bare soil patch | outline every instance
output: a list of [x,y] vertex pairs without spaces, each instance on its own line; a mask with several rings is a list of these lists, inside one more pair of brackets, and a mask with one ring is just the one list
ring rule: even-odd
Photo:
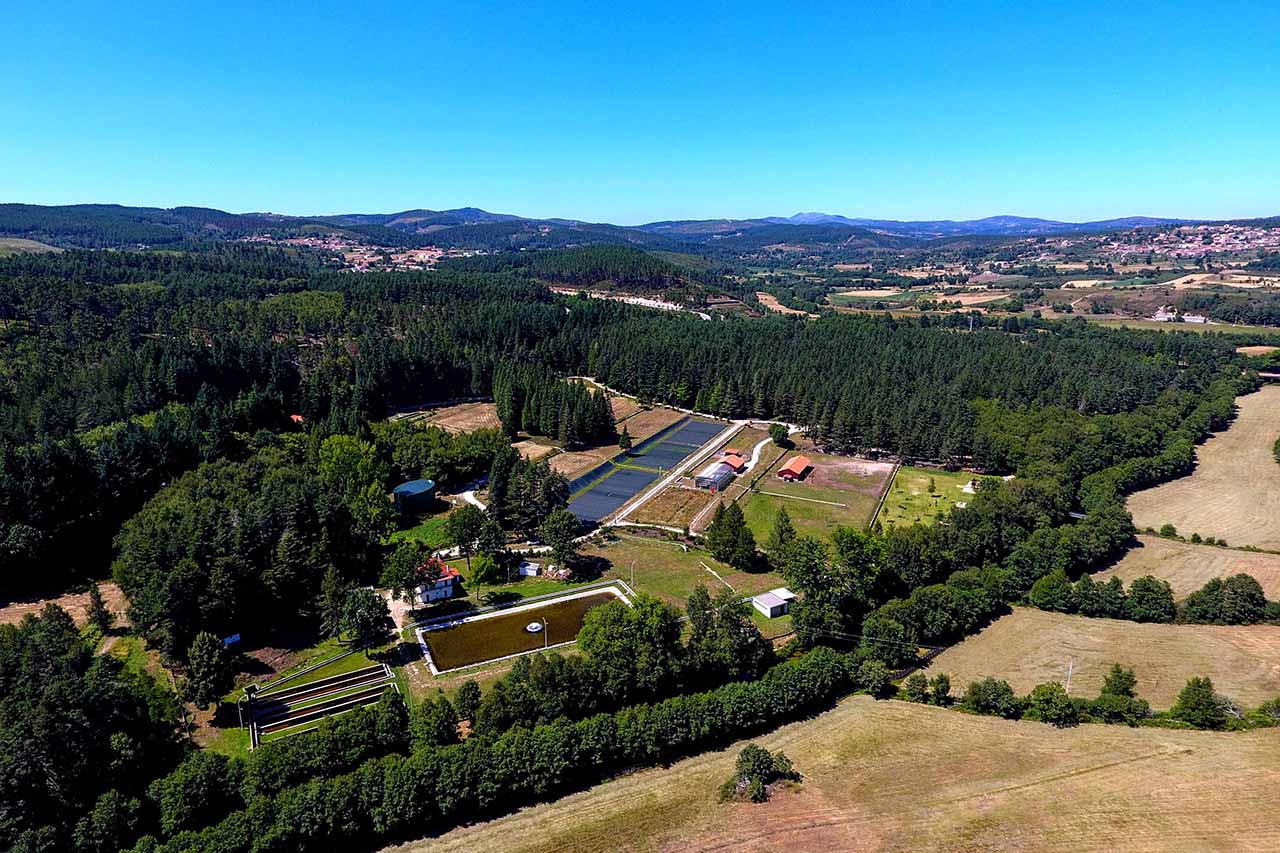
[[1158,529],[1171,522],[1184,537],[1194,533],[1226,539],[1230,545],[1249,545],[1280,550],[1280,468],[1273,456],[1273,445],[1280,433],[1280,385],[1271,385],[1237,399],[1237,417],[1228,429],[1211,437],[1197,449],[1197,466],[1193,474],[1129,496],[1128,506],[1138,527]]
[[[77,593],[67,593],[57,597],[16,601],[10,602],[0,609],[0,624],[18,624],[28,614],[38,614],[47,604],[52,603],[67,611],[77,625],[84,625],[87,620],[89,596],[88,591]],[[105,582],[98,585],[107,608],[116,615],[116,626],[123,626],[128,624],[125,614],[128,603],[119,587],[113,582]]]
[[440,408],[429,413],[425,419],[426,422],[451,432],[468,432],[484,428],[499,428],[501,424],[496,413],[496,407],[494,403],[474,402]]
[[554,445],[548,444],[532,439],[526,439],[517,442],[512,445],[521,455],[528,459],[536,461],[558,450]]
[[773,295],[765,292],[756,292],[757,300],[768,309],[778,313],[793,315],[799,315],[812,317],[813,315],[801,310],[790,308],[781,304],[777,298]]
[[1041,724],[975,717],[932,707],[853,696],[824,714],[751,739],[763,747],[786,752],[804,778],[796,788],[779,790],[764,804],[720,804],[715,795],[745,741],[668,766],[639,771],[558,800],[395,849],[551,851],[658,850],[789,850],[1067,850],[1274,849],[1280,845],[1280,821],[1271,807],[1280,774],[1280,729],[1234,734],[1097,726],[1058,730]]
[[673,484],[645,503],[636,513],[633,520],[639,522],[679,528],[683,528],[691,524],[695,516],[713,500],[711,493],[705,490]]
[[1250,356],[1256,356],[1265,355],[1280,350],[1280,347],[1264,345],[1253,345],[1249,346],[1241,346],[1236,348],[1236,352]]
[[1280,626],[1217,626],[1148,624],[1053,613],[1029,608],[1015,608],[1014,612],[941,654],[930,666],[929,671],[949,673],[957,695],[971,681],[990,676],[1006,680],[1021,695],[1043,682],[1066,681],[1069,666],[1072,671],[1070,692],[1074,696],[1097,696],[1109,667],[1116,663],[1135,668],[1139,695],[1157,709],[1170,708],[1189,677],[1202,675],[1211,677],[1217,691],[1251,707],[1280,695]]
[[1139,546],[1129,550],[1115,566],[1094,576],[1095,580],[1106,580],[1113,576],[1119,577],[1127,585],[1138,576],[1151,575],[1169,582],[1177,599],[1181,599],[1201,588],[1208,580],[1241,573],[1250,574],[1260,583],[1268,599],[1280,599],[1280,554],[1250,552],[1185,543],[1150,535],[1138,536]]
[[965,307],[997,301],[1007,298],[1011,292],[1006,290],[982,290],[969,293],[964,293],[953,295],[939,295],[939,299],[955,302],[959,302]]

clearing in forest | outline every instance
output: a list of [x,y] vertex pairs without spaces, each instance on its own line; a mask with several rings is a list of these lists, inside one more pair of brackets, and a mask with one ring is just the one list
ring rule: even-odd
[[[10,601],[0,608],[0,625],[7,624],[18,625],[27,614],[38,615],[47,604],[56,604],[68,613],[77,625],[83,626],[87,621],[89,594],[85,592],[66,593],[57,597],[29,599]],[[116,615],[116,625],[126,624],[125,611],[128,603],[119,587],[113,582],[103,582],[98,585],[106,607]]]
[[939,517],[957,505],[973,499],[973,494],[964,490],[978,475],[967,472],[951,472],[935,469],[900,466],[876,519],[882,525],[909,526],[915,524],[931,524]]
[[1280,695],[1280,625],[1230,626],[1150,624],[1055,613],[1029,608],[1017,608],[987,628],[944,652],[930,664],[928,673],[948,673],[957,695],[972,681],[989,676],[1006,680],[1018,694],[1026,694],[1038,684],[1050,681],[1066,682],[1069,667],[1071,671],[1071,696],[1096,697],[1112,664],[1117,663],[1136,669],[1138,695],[1158,710],[1170,708],[1189,677],[1210,676],[1217,692],[1251,707]]
[[1197,466],[1192,474],[1131,495],[1127,505],[1139,529],[1173,524],[1181,535],[1223,538],[1233,546],[1249,545],[1280,550],[1280,468],[1273,455],[1273,446],[1280,434],[1280,385],[1270,385],[1237,399],[1238,415],[1228,429],[1209,438],[1197,450]]
[[[748,526],[762,545],[772,528],[779,507],[785,507],[798,534],[828,538],[837,525],[864,529],[870,525],[875,509],[893,471],[893,465],[889,463],[818,453],[803,444],[782,454],[755,486],[755,492],[743,499],[743,509]],[[798,453],[807,456],[814,465],[799,482],[787,482],[778,478],[776,471]]]
[[[445,851],[486,849],[515,851],[700,850],[787,850],[792,851],[965,849],[974,850],[1044,849],[1047,845],[1060,850],[1278,849],[1280,824],[1271,808],[1280,767],[1280,730],[1220,733],[1090,725],[1061,731],[1039,723],[970,716],[951,710],[858,696],[846,699],[830,711],[706,754],[623,776],[564,798],[393,849]],[[776,790],[764,804],[721,804],[716,788],[731,774],[738,751],[748,742],[785,753],[803,778],[798,785]]]
[[1119,562],[1109,569],[1093,576],[1095,581],[1105,581],[1115,575],[1127,585],[1135,578],[1150,575],[1167,581],[1173,589],[1175,598],[1180,600],[1204,586],[1210,579],[1243,573],[1253,576],[1260,584],[1269,600],[1280,599],[1280,554],[1242,551],[1187,543],[1151,535],[1140,535],[1138,546],[1129,550]]
[[450,432],[469,432],[486,428],[499,428],[501,424],[497,416],[495,403],[472,402],[443,407],[430,411],[423,420],[427,423]]

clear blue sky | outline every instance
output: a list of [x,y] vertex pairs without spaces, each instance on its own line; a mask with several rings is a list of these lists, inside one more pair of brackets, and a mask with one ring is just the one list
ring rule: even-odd
[[0,200],[42,203],[104,202],[304,213],[372,212],[474,205],[497,211],[634,224],[655,219],[782,215],[807,210],[892,218],[967,218],[1003,213],[1078,220],[1137,214],[1214,218],[1280,214],[1280,3],[1196,2],[755,3],[455,3],[211,3],[192,11],[167,3],[14,3],[4,13],[6,41],[0,64]]

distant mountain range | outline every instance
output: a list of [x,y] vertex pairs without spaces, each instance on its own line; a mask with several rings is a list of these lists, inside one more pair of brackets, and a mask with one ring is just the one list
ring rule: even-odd
[[691,236],[713,233],[725,233],[768,225],[841,225],[903,236],[931,238],[969,235],[1024,236],[1039,236],[1052,234],[1091,233],[1125,229],[1194,223],[1201,220],[1191,220],[1137,216],[1106,220],[1074,223],[1037,218],[1003,215],[974,220],[937,220],[909,221],[856,218],[818,212],[802,212],[789,217],[772,217],[744,220],[694,220],[654,222],[638,227],[658,233],[677,233]]
[[633,227],[560,218],[534,219],[468,207],[440,210],[416,209],[390,213],[355,213],[335,215],[297,216],[260,212],[237,214],[202,207],[153,208],[98,204],[59,206],[0,204],[0,235],[23,237],[65,246],[169,245],[192,240],[229,239],[263,233],[282,237],[331,233],[383,246],[426,246],[486,249],[519,248],[533,249],[595,244],[625,244],[654,249],[700,248],[712,252],[749,252],[780,245],[807,250],[881,248],[900,249],[926,245],[929,241],[972,238],[985,240],[1059,234],[1075,234],[1194,223],[1201,220],[1135,217],[1076,223],[1015,216],[996,216],[975,220],[905,221],[859,218],[809,211],[786,217],[659,221]]

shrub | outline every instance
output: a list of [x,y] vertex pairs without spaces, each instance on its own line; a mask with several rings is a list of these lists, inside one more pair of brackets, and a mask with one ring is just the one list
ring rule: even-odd
[[922,703],[927,703],[929,699],[928,678],[921,672],[917,671],[911,674],[903,683],[901,694],[904,699],[911,702]]
[[1125,613],[1128,618],[1140,622],[1171,623],[1176,614],[1172,591],[1168,583],[1148,575],[1135,579],[1131,584],[1125,601]]
[[1255,624],[1267,618],[1268,605],[1260,585],[1252,576],[1242,573],[1223,579],[1213,578],[1199,590],[1189,596],[1184,606],[1183,615],[1187,621],[1199,623],[1226,624],[1238,625]]
[[1035,686],[1029,698],[1024,716],[1026,719],[1037,720],[1061,728],[1071,727],[1079,724],[1079,712],[1060,682],[1050,682]]
[[1071,582],[1063,570],[1059,569],[1035,581],[1030,591],[1028,600],[1039,609],[1068,613],[1076,612],[1076,603]]
[[952,697],[950,696],[951,684],[948,674],[940,673],[930,680],[930,697],[933,704],[946,707],[952,703]]
[[736,762],[734,774],[721,786],[720,797],[721,801],[746,800],[759,803],[768,799],[768,785],[780,780],[799,778],[790,761],[781,751],[773,753],[754,744],[749,744],[740,751]]
[[1213,683],[1208,677],[1193,677],[1186,683],[1170,713],[1171,718],[1201,729],[1223,729],[1226,724],[1226,714],[1215,698]]
[[855,682],[859,688],[876,698],[881,698],[885,695],[891,679],[891,673],[882,661],[875,659],[871,659],[863,662],[858,668]]
[[1022,714],[1022,702],[1014,693],[1007,681],[987,677],[981,681],[971,682],[967,688],[961,703],[961,707],[973,713],[1016,719]]

